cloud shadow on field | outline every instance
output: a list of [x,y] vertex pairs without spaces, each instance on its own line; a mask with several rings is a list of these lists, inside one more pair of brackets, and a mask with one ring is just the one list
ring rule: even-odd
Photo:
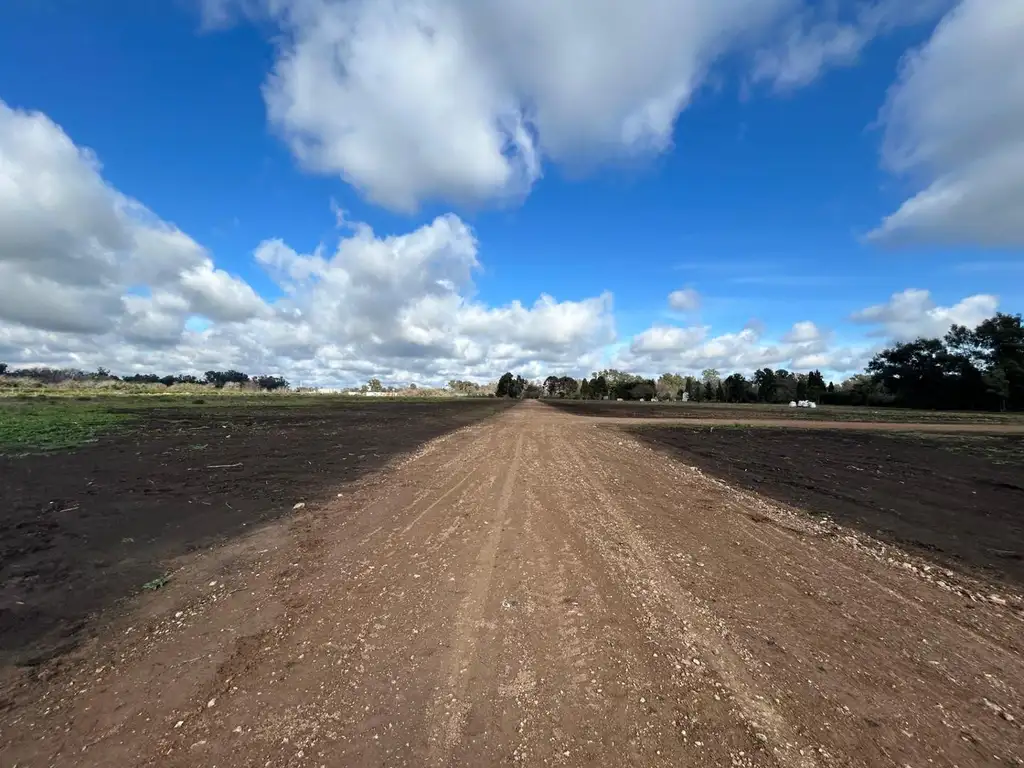
[[136,428],[69,453],[0,458],[0,665],[34,666],[76,646],[88,632],[90,618],[163,575],[171,559],[237,537],[289,511],[298,500],[314,504],[339,486],[383,467],[391,459],[437,437],[490,416],[507,407],[507,402],[488,399],[447,402],[352,403],[317,399],[307,404],[283,406],[214,406],[141,410]]

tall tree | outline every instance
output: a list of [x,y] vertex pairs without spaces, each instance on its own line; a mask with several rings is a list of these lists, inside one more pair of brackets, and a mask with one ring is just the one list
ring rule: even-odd
[[808,399],[808,381],[806,376],[802,374],[798,374],[796,378],[796,399],[800,401],[804,401]]
[[876,354],[866,367],[869,373],[904,405],[912,407],[940,408],[953,406],[954,382],[950,380],[950,374],[956,372],[963,360],[952,355],[941,340],[920,338],[914,341],[899,343]]
[[707,385],[711,383],[713,391],[716,387],[721,378],[718,370],[713,368],[703,369],[701,376],[701,381],[705,387],[705,393],[707,390]]
[[826,392],[826,385],[823,376],[819,370],[812,370],[807,377],[807,397],[815,401],[820,400],[821,396]]
[[777,386],[775,373],[771,368],[766,368],[756,371],[754,375],[754,383],[757,389],[758,401],[769,403],[775,402]]
[[725,379],[723,388],[726,402],[741,403],[746,401],[749,385],[743,374],[735,373]]
[[678,374],[668,373],[663,373],[658,379],[656,383],[657,395],[659,399],[678,399],[680,390],[684,389],[685,383],[684,377]]
[[555,393],[562,398],[572,397],[578,390],[579,385],[575,379],[569,376],[563,376],[556,379],[555,388]]
[[684,383],[684,393],[689,401],[697,401],[696,392],[697,386],[694,377],[686,376]]
[[[995,397],[1001,407],[1017,410],[1024,409],[1024,327],[1021,316],[998,313],[993,317],[985,320],[971,332],[960,326],[954,326],[945,340],[957,351],[965,354],[980,368],[987,382],[986,387]],[[965,339],[969,344],[956,344]]]
[[499,378],[495,392],[496,397],[514,397],[517,396],[511,393],[514,386],[514,378],[511,372],[507,372]]
[[779,369],[775,371],[775,389],[774,402],[790,402],[797,399],[798,379],[793,373],[785,369]]

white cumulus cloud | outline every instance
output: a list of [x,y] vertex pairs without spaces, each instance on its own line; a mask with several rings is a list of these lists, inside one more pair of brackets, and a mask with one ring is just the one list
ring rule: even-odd
[[[216,268],[203,248],[182,232],[110,186],[102,179],[100,164],[91,152],[78,148],[59,127],[43,114],[12,109],[0,100],[0,320],[49,331],[100,334],[125,324],[140,327],[139,333],[169,338],[181,331],[189,314],[202,314],[214,319],[243,320],[268,310],[247,284]],[[144,285],[146,296],[132,290]]]
[[541,175],[545,160],[577,167],[652,155],[671,147],[676,121],[720,61],[737,59],[752,68],[752,79],[790,88],[808,84],[828,67],[852,64],[871,39],[901,27],[935,19],[955,0],[874,0],[860,3],[783,0],[439,0],[201,0],[208,26],[223,26],[238,16],[272,21],[277,58],[263,88],[270,121],[306,169],[340,176],[375,202],[398,210],[412,210],[427,199],[474,204],[520,198]]
[[862,370],[868,356],[866,350],[834,345],[831,334],[809,321],[798,322],[777,340],[765,338],[764,329],[758,324],[751,324],[739,331],[713,334],[710,326],[682,326],[656,325],[634,336],[628,347],[619,353],[614,366],[651,375],[666,371],[697,373],[706,368],[716,368],[726,375],[733,372],[748,374],[759,368],[768,367],[805,371],[817,368],[832,373],[841,374]]
[[394,0],[206,0],[207,22],[222,24],[233,12],[268,17],[279,26],[276,61],[263,89],[271,122],[307,169],[340,175],[376,203],[407,211],[429,198],[474,203],[522,196],[540,175],[544,158],[576,166],[658,153],[671,145],[675,122],[718,59],[766,33],[793,0],[635,0]]
[[997,296],[982,294],[970,296],[949,307],[937,306],[928,290],[908,289],[892,295],[886,303],[872,306],[854,313],[851,319],[856,323],[878,326],[877,335],[883,335],[889,339],[901,341],[910,340],[920,337],[943,337],[953,324],[964,325],[972,328],[996,313],[999,305]]
[[976,244],[1012,248],[1024,245],[1024,42],[1024,4],[1016,0],[963,0],[938,26],[928,43],[906,57],[882,115],[886,130],[883,152],[883,165],[921,188],[870,234],[874,240],[892,243]]
[[679,312],[695,312],[701,307],[701,297],[695,289],[689,288],[674,291],[669,294],[668,301],[670,308]]
[[249,284],[218,266],[209,252],[184,233],[109,185],[102,177],[100,163],[44,115],[11,109],[0,101],[0,360],[16,365],[37,364],[181,373],[233,367],[253,372],[279,372],[304,383],[354,383],[373,374],[394,381],[442,382],[451,377],[491,379],[505,370],[571,372],[593,366],[595,351],[616,339],[611,294],[564,302],[542,293],[531,305],[518,301],[495,307],[474,299],[473,273],[480,267],[478,242],[470,228],[455,215],[445,215],[407,234],[379,236],[366,225],[352,224],[335,246],[302,255],[278,239],[257,245],[252,258],[280,286],[282,298],[267,303]]

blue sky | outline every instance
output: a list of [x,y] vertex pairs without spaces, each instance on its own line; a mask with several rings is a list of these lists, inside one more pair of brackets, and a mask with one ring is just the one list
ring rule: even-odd
[[[1024,210],[1024,97],[1008,71],[1024,72],[1024,54],[1013,43],[1024,30],[1024,10],[1012,0],[923,1],[914,12],[897,2],[806,4],[791,0],[680,3],[663,18],[638,20],[613,0],[556,3],[557,13],[537,3],[395,2],[387,12],[368,2],[217,0],[134,3],[13,0],[0,6],[0,99],[7,109],[0,135],[0,182],[8,166],[9,242],[0,233],[0,277],[13,297],[0,296],[0,359],[28,364],[101,364],[117,369],[177,370],[234,365],[279,371],[306,383],[351,383],[373,373],[394,380],[492,379],[508,366],[533,375],[617,365],[653,373],[701,368],[822,367],[838,378],[858,369],[879,344],[1024,305],[1024,224],[1012,212]],[[672,308],[669,293],[692,288],[685,312]],[[70,222],[62,204],[97,218]],[[44,306],[59,299],[61,319],[48,319]],[[54,203],[40,179],[67,193]]]

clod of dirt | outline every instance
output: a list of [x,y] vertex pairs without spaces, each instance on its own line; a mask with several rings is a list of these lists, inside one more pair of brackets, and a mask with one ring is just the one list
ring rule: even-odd
[[294,504],[292,508],[294,512],[295,511],[303,509],[306,505],[305,502],[299,502],[295,504]]

